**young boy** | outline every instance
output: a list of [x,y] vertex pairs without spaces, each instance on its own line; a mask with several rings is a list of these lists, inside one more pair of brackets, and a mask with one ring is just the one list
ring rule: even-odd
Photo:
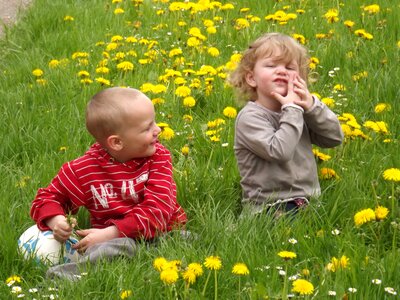
[[308,65],[309,61],[307,50],[291,37],[278,33],[268,33],[255,40],[244,53],[238,67],[230,76],[230,83],[248,102],[238,115],[236,122],[234,148],[241,179],[241,185],[243,192],[243,205],[253,214],[268,210],[272,207],[277,214],[287,211],[295,211],[308,202],[311,197],[321,195],[315,159],[312,150],[312,144],[327,148],[342,144],[343,134],[338,119],[334,113],[316,97],[311,95],[307,87]]
[[156,124],[154,107],[150,99],[139,91],[131,88],[112,87],[104,90],[95,95],[87,105],[86,116],[86,127],[96,142],[84,155],[64,165],[48,187],[39,189],[31,208],[31,215],[40,230],[52,230],[56,240],[63,242],[69,238],[73,229],[66,216],[69,212],[76,213],[78,208],[83,206],[89,211],[92,228],[75,232],[82,238],[74,247],[81,253],[91,253],[87,250],[96,249],[100,245],[121,238],[128,238],[132,240],[150,240],[186,223],[186,214],[176,200],[176,187],[173,176],[170,152],[159,143],[157,139],[160,129]]

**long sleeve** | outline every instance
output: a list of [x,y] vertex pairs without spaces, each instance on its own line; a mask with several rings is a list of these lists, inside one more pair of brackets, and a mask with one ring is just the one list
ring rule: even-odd
[[32,218],[38,225],[39,229],[44,230],[49,230],[48,226],[45,224],[45,220],[57,215],[64,215],[70,212],[76,213],[77,207],[73,202],[79,202],[83,197],[83,193],[79,187],[79,183],[71,167],[70,163],[66,163],[62,167],[56,177],[54,177],[49,186],[45,188],[40,188],[32,204],[30,213]]
[[323,148],[331,148],[339,145],[342,143],[344,136],[340,123],[336,115],[322,102],[314,97],[315,101],[314,105],[309,111],[304,114],[305,121],[310,133],[311,142],[316,145]]
[[279,161],[284,162],[292,159],[299,141],[302,135],[304,125],[303,118],[303,114],[302,110],[292,107],[286,107],[280,116],[272,117],[271,112],[264,114],[262,107],[255,110],[251,109],[239,115],[236,126],[236,139],[246,148],[253,152],[259,157],[268,161]]

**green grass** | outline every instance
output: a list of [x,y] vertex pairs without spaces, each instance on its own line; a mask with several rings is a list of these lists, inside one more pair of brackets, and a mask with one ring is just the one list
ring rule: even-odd
[[[311,282],[315,289],[310,299],[342,299],[346,294],[349,299],[389,299],[397,297],[384,289],[389,287],[400,293],[398,280],[400,223],[398,208],[400,192],[398,183],[385,181],[382,175],[388,168],[400,168],[399,145],[399,74],[400,50],[398,26],[400,5],[377,0],[381,10],[374,15],[363,11],[364,1],[232,1],[234,8],[229,10],[211,9],[191,13],[187,11],[169,12],[171,2],[146,0],[135,8],[136,1],[91,0],[85,1],[36,0],[15,27],[7,29],[5,37],[0,42],[0,128],[2,143],[0,149],[1,193],[0,260],[0,298],[18,298],[4,282],[12,275],[18,275],[23,282],[14,284],[21,286],[27,300],[53,294],[62,299],[119,299],[121,291],[132,290],[132,299],[198,299],[214,299],[217,290],[218,299],[281,299],[286,280],[290,294],[292,281],[287,278],[296,275]],[[92,266],[79,282],[52,281],[45,278],[46,267],[24,259],[18,254],[16,242],[20,234],[32,224],[29,214],[30,205],[38,188],[47,185],[63,163],[83,154],[93,141],[84,127],[84,109],[89,98],[104,87],[95,81],[99,76],[110,80],[111,84],[140,88],[144,83],[163,84],[168,88],[164,94],[147,93],[152,99],[163,98],[166,103],[156,105],[157,121],[167,123],[175,132],[175,138],[161,141],[172,151],[179,201],[189,216],[188,229],[198,237],[193,240],[182,240],[178,235],[164,240],[156,247],[140,246],[134,259],[121,259]],[[345,113],[352,114],[368,139],[348,136],[344,144],[334,149],[320,151],[331,156],[329,161],[319,162],[319,168],[327,167],[335,170],[339,179],[321,180],[323,194],[293,220],[286,218],[275,220],[269,216],[254,219],[238,218],[240,210],[240,180],[233,152],[234,120],[223,116],[223,108],[230,106],[240,109],[233,92],[224,82],[225,67],[232,55],[245,49],[252,40],[267,31],[279,31],[290,35],[296,33],[304,36],[311,55],[320,59],[314,74],[318,81],[309,85],[310,91],[335,100],[334,110],[340,117]],[[165,285],[152,265],[155,258],[164,257],[169,260],[180,260],[183,268],[193,262],[203,263],[208,256],[220,256],[223,268],[217,271],[217,286],[212,273],[207,283],[209,270],[203,265],[204,274],[187,290],[181,277],[174,286]],[[173,78],[160,82],[167,69],[179,70],[189,86],[193,79],[199,79],[200,87],[191,89],[197,105],[191,109],[183,107],[181,98],[174,93],[177,86]],[[374,208],[379,204],[390,209],[388,217],[380,222],[371,221],[359,227],[354,224],[354,215],[363,209]],[[198,49],[186,45],[191,27],[198,27],[206,38]],[[263,19],[279,10],[298,15],[285,25]],[[212,141],[206,133],[208,123],[220,118],[226,121],[218,127],[220,141]],[[385,121],[389,132],[385,135],[363,127],[365,121]],[[121,42],[116,50],[105,50],[114,36],[137,37],[138,43]],[[332,272],[325,267],[335,258],[349,258],[348,267]],[[251,22],[249,27],[239,30],[234,28],[235,20],[250,15],[260,18],[259,22]],[[237,262],[244,262],[249,269],[249,275],[241,277],[239,294],[239,277],[230,271]],[[218,72],[204,75],[183,73],[185,69],[199,70],[204,65],[212,66]],[[339,10],[339,22],[328,23],[323,16],[333,7]],[[109,55],[109,74],[95,74],[100,62],[105,56]],[[123,74],[116,65],[124,60],[132,62],[135,70]],[[286,262],[276,254],[283,250],[294,251],[298,257]],[[207,33],[203,20],[214,20],[217,32],[213,35]],[[45,85],[38,83],[31,72],[38,68],[44,71]],[[77,74],[87,70],[93,83],[84,86]],[[353,34],[356,29],[363,29],[374,36],[371,41]],[[88,52],[87,65],[72,57],[75,52]],[[373,110],[379,102],[392,106],[390,110],[378,114]],[[80,226],[88,226],[87,213],[81,210],[78,216]],[[53,59],[66,61],[65,65],[52,69],[48,63]],[[206,53],[209,46],[219,48],[220,56],[212,57]],[[170,58],[169,51],[180,47],[183,54]],[[352,78],[364,70],[369,75],[356,81]],[[153,57],[152,63],[140,65],[139,59]],[[189,144],[189,156],[182,155],[181,148]],[[343,24],[348,19],[356,24],[350,29]],[[125,59],[115,60],[117,52],[125,53]],[[338,92],[333,88],[340,83],[347,88]],[[182,119],[186,113],[194,120],[188,123]],[[114,9],[124,8],[124,14],[115,15]],[[330,38],[315,38],[320,33],[330,34]],[[287,269],[287,277],[280,275],[279,268]],[[38,288],[38,294],[29,293],[29,288]],[[64,16],[72,16],[74,21],[64,21]],[[373,279],[381,279],[381,284],[371,284]],[[176,58],[184,58],[184,64],[177,63]],[[328,296],[329,291],[335,291],[337,296]],[[47,287],[58,287],[50,292]],[[349,288],[358,289],[354,294]]]

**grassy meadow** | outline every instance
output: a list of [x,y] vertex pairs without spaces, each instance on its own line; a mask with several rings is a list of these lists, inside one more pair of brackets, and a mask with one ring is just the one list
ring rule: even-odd
[[[226,1],[112,0],[35,0],[14,28],[9,28],[0,43],[0,128],[2,140],[0,150],[1,192],[0,225],[0,299],[7,299],[304,299],[398,299],[400,291],[400,215],[399,211],[400,183],[399,131],[400,31],[400,5],[390,1],[333,1],[311,0]],[[128,86],[140,89],[154,101],[158,124],[164,129],[159,140],[172,151],[179,201],[190,219],[187,227],[196,237],[187,240],[174,235],[154,246],[139,245],[137,256],[132,259],[119,259],[93,266],[76,282],[47,280],[45,276],[46,267],[22,258],[17,249],[17,238],[33,223],[29,216],[30,205],[39,187],[47,186],[62,164],[83,154],[93,142],[84,126],[84,109],[91,96],[107,86]],[[293,36],[311,51],[309,91],[318,95],[339,116],[346,137],[343,145],[333,149],[314,149],[321,179],[322,195],[294,219],[265,217],[251,219],[239,218],[241,193],[233,146],[235,116],[242,106],[235,99],[235,93],[226,83],[226,78],[250,42],[263,33],[276,31]],[[78,224],[83,228],[89,226],[87,212],[78,212]]]

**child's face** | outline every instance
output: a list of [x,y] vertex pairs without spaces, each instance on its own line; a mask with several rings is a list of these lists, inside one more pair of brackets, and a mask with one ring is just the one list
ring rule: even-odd
[[130,117],[125,120],[125,124],[119,135],[123,144],[123,147],[119,154],[121,161],[126,161],[135,158],[147,157],[153,155],[155,152],[155,146],[159,134],[161,130],[156,124],[154,107],[150,99],[148,99],[145,95],[141,95],[139,98],[131,102],[127,108]]
[[279,51],[270,56],[261,58],[257,60],[253,70],[247,74],[246,80],[248,84],[255,88],[259,99],[274,99],[271,96],[271,92],[276,92],[283,96],[286,96],[288,88],[288,84],[289,80],[293,80],[299,73],[299,68],[298,63],[294,60],[290,61],[282,60]]

